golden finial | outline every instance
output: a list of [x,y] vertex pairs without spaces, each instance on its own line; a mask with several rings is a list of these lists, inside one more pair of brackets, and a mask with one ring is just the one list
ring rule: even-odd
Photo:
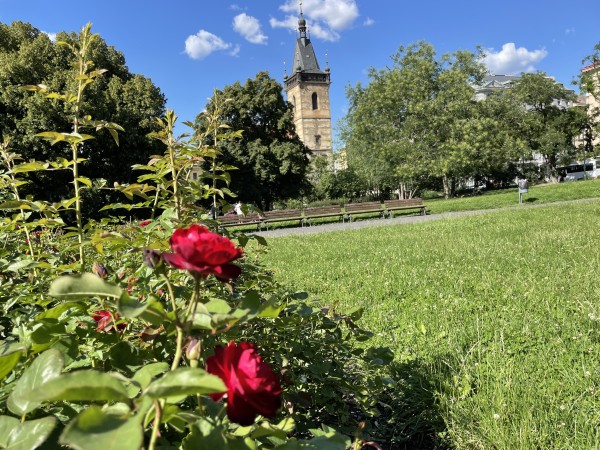
[[302,7],[302,0],[299,0],[299,4],[300,14],[301,15],[303,14]]

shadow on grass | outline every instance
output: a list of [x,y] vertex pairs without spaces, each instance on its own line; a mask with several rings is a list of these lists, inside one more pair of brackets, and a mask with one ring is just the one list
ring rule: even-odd
[[442,437],[446,429],[436,398],[437,388],[444,383],[441,378],[450,377],[449,373],[440,373],[437,368],[434,379],[431,368],[417,360],[406,363],[393,363],[390,367],[390,374],[395,383],[394,387],[386,390],[380,398],[376,399],[381,415],[367,425],[366,430],[384,450],[445,450],[449,448]]
[[529,203],[533,203],[539,200],[538,198],[534,197],[529,197],[531,198],[527,198],[526,197],[525,202]]

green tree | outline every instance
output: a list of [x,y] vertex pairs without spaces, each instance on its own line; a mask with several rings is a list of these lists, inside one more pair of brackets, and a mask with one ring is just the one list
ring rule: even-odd
[[[64,102],[49,101],[43,97],[23,91],[19,86],[44,84],[52,92],[65,92],[73,81],[71,73],[74,58],[67,48],[56,45],[43,33],[31,25],[23,22],[15,22],[10,25],[0,24],[0,132],[10,137],[13,146],[25,159],[54,160],[60,157],[68,157],[69,150],[64,146],[58,145],[51,147],[49,143],[34,136],[40,131],[69,129],[71,120],[69,108]],[[113,140],[109,133],[99,133],[96,140],[87,142],[80,153],[86,160],[82,165],[81,174],[93,178],[103,178],[109,181],[129,182],[135,179],[130,167],[136,163],[146,163],[150,155],[157,153],[158,143],[153,142],[145,135],[157,129],[154,118],[164,114],[165,98],[158,88],[146,77],[130,73],[126,65],[124,55],[98,38],[90,50],[90,59],[96,68],[108,71],[88,88],[82,107],[83,114],[120,124],[126,131],[118,145]],[[34,174],[27,190],[38,198],[55,201],[68,195],[68,173],[59,171]],[[60,32],[56,39],[72,43],[78,36],[74,33],[67,34]]]
[[542,155],[545,164],[546,176],[555,180],[557,175],[556,167],[562,161],[571,159],[575,154],[574,140],[583,130],[578,126],[574,126],[577,122],[576,118],[578,113],[568,108],[569,103],[575,101],[575,94],[542,72],[536,73],[524,73],[515,83],[509,94],[526,109],[523,126],[524,135],[529,149],[532,153]]
[[506,134],[497,132],[500,125],[493,116],[485,116],[485,110],[474,101],[474,85],[485,75],[485,69],[478,54],[465,51],[458,51],[438,58],[433,47],[424,41],[399,49],[393,58],[393,66],[382,70],[371,69],[369,86],[358,85],[347,90],[350,103],[342,134],[347,146],[349,164],[381,189],[388,187],[398,190],[400,196],[410,196],[430,178],[434,177],[442,180],[446,197],[453,194],[459,180],[477,175],[482,163],[502,142],[497,141]]
[[[221,91],[217,90],[207,106],[209,114],[213,109],[217,98],[227,99],[221,106],[223,122],[233,129],[243,131],[241,139],[222,143],[223,157],[225,162],[238,168],[231,182],[231,190],[237,193],[241,201],[258,205],[262,209],[267,210],[271,208],[274,201],[296,198],[309,189],[307,178],[309,167],[308,150],[300,140],[295,131],[292,108],[283,98],[281,85],[266,72],[259,72],[254,79],[249,79],[243,85],[239,82],[227,86]],[[205,115],[201,114],[195,119],[199,129],[205,128]]]

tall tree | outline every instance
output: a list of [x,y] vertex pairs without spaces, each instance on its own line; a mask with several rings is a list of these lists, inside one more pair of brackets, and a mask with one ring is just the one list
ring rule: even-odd
[[525,73],[514,83],[514,87],[509,91],[509,95],[514,97],[526,110],[524,126],[524,135],[531,152],[542,155],[545,162],[546,176],[557,179],[556,167],[563,160],[570,160],[575,154],[574,139],[583,131],[573,126],[576,113],[568,107],[576,98],[575,94],[541,71],[536,73]]
[[[307,176],[309,167],[308,150],[300,140],[295,131],[292,107],[282,97],[282,86],[266,72],[260,72],[252,79],[248,79],[244,85],[238,82],[216,91],[206,108],[209,113],[214,109],[216,99],[227,99],[221,103],[221,119],[234,130],[243,130],[242,138],[223,143],[223,156],[225,161],[239,169],[232,174],[231,190],[236,193],[241,201],[256,204],[263,210],[271,209],[274,201],[298,197],[309,187]],[[195,120],[201,130],[204,126],[204,114],[200,114]]]
[[[52,147],[45,141],[34,136],[39,132],[69,130],[71,119],[67,104],[22,91],[19,86],[43,84],[52,92],[65,92],[67,84],[73,82],[72,70],[73,56],[66,48],[54,44],[48,36],[29,24],[21,22],[15,22],[10,25],[0,23],[0,133],[10,136],[13,147],[26,159],[53,160],[65,155],[66,150],[58,144]],[[158,88],[146,77],[129,73],[122,53],[98,39],[91,49],[91,60],[96,68],[108,71],[87,89],[82,114],[88,114],[96,118],[120,124],[126,130],[121,135],[118,147],[108,133],[99,133],[96,139],[86,143],[83,155],[87,160],[83,163],[81,173],[86,176],[122,182],[134,181],[131,166],[136,163],[146,163],[149,156],[159,151],[157,145],[145,136],[157,128],[154,118],[164,114],[165,98]],[[68,194],[67,175],[59,172],[32,175],[33,181],[28,188],[37,197],[54,201]],[[76,37],[75,33],[67,34],[62,32],[57,35],[58,40],[72,42]]]
[[420,42],[399,50],[393,58],[393,66],[382,70],[371,69],[369,86],[348,89],[350,107],[341,136],[346,140],[349,164],[375,183],[390,183],[403,195],[408,195],[425,180],[436,178],[442,181],[446,197],[453,195],[459,180],[483,175],[490,170],[489,161],[505,164],[513,155],[515,146],[501,121],[474,100],[474,86],[486,72],[479,55],[464,50],[437,58],[434,48],[428,43]]

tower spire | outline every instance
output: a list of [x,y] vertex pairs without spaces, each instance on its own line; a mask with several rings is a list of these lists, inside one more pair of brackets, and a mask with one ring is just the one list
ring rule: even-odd
[[306,32],[306,21],[303,16],[302,7],[302,0],[299,0],[299,6],[300,14],[298,22],[298,28],[300,36],[300,38],[305,38],[307,37]]

